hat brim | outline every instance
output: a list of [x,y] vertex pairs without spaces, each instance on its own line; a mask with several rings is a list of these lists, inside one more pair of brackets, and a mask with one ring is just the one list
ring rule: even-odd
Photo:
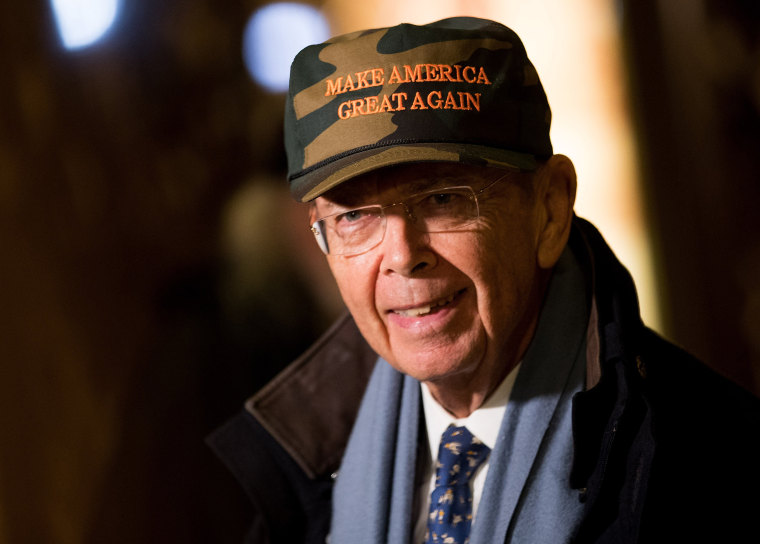
[[506,169],[526,170],[531,171],[537,168],[538,162],[533,155],[480,145],[452,143],[415,143],[377,147],[356,152],[319,166],[291,179],[291,192],[294,198],[302,202],[309,202],[329,190],[350,179],[383,167],[410,163],[429,162],[444,162],[470,164]]

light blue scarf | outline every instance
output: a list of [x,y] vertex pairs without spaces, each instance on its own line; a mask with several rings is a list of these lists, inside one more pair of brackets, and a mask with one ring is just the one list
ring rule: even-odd
[[403,543],[409,540],[412,517],[420,400],[419,382],[394,370],[388,363],[380,358],[373,372],[360,408],[343,460],[333,493],[333,513],[330,538],[330,544],[386,543]]
[[[579,266],[567,249],[555,269],[534,340],[524,358],[491,457],[485,486],[471,536],[471,544],[512,541],[538,543],[560,543],[569,540],[583,513],[576,493],[569,488],[569,474],[572,456],[571,396],[583,387],[585,363],[585,333],[587,313],[583,279]],[[382,543],[397,544],[409,542],[416,513],[413,508],[420,411],[419,382],[394,370],[388,363],[379,359],[369,383],[346,450],[334,491],[330,544]]]

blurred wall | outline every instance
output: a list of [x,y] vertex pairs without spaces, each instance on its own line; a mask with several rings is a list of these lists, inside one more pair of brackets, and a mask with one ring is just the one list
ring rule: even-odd
[[655,245],[659,289],[665,333],[723,373],[756,393],[760,392],[760,189],[757,176],[760,169],[760,4],[754,0],[661,0],[642,2],[622,2],[632,102],[636,115],[646,210]]
[[[332,292],[328,286],[315,293],[310,282],[320,280],[321,255],[309,238],[304,209],[289,201],[283,181],[281,139],[282,97],[266,95],[253,85],[244,70],[241,52],[243,27],[255,3],[202,1],[125,1],[119,22],[102,43],[71,53],[61,48],[47,1],[0,2],[0,350],[0,542],[239,542],[244,520],[237,510],[240,492],[203,443],[206,434],[240,409],[243,401],[328,325],[336,307],[325,309]],[[262,211],[241,220],[253,200]],[[294,253],[279,252],[274,240]],[[294,263],[296,252],[307,258]]]
[[[126,2],[120,26],[99,46],[69,54],[60,49],[47,1],[0,3],[0,352],[0,542],[238,542],[246,522],[243,498],[201,442],[206,433],[238,410],[241,402],[318,334],[340,309],[321,258],[306,232],[304,209],[289,202],[284,190],[280,125],[282,98],[263,93],[248,80],[240,55],[243,26],[256,3],[179,0]],[[647,214],[655,241],[666,334],[695,351],[716,368],[757,393],[760,352],[760,223],[758,219],[758,11],[752,1],[620,1],[640,145]]]

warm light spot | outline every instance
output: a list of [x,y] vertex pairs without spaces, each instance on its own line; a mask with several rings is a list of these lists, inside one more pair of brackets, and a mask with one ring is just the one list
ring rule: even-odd
[[323,14],[314,7],[302,4],[285,2],[269,4],[254,12],[245,28],[243,50],[244,60],[248,70],[254,80],[268,90],[274,92],[285,92],[288,87],[290,65],[296,54],[305,46],[321,42],[329,38],[330,30]]
[[78,49],[89,45],[100,39],[111,27],[117,16],[120,0],[51,0],[52,6],[60,35],[64,46],[68,49]]

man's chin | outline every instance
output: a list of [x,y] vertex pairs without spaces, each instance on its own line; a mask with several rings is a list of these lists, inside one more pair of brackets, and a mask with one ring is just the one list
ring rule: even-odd
[[430,353],[420,356],[400,357],[388,362],[399,371],[421,382],[439,383],[444,382],[449,378],[460,376],[465,373],[473,371],[472,357],[457,357],[447,354]]

